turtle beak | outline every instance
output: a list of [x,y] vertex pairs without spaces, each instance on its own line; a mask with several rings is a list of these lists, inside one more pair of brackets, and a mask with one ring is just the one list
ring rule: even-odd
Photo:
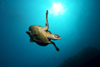
[[61,39],[60,35],[58,39]]
[[54,35],[57,40],[62,38],[58,35],[54,34]]
[[61,38],[58,34],[58,39],[62,39]]

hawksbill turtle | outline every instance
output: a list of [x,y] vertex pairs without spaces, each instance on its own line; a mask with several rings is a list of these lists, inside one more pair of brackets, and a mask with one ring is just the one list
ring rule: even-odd
[[56,34],[52,34],[48,29],[49,28],[48,21],[47,16],[48,18],[48,9],[46,12],[46,23],[45,27],[38,26],[36,25],[32,25],[29,27],[29,31],[27,31],[25,32],[29,35],[30,39],[30,42],[35,42],[39,45],[41,46],[45,46],[49,44],[53,44],[57,51],[59,51],[59,49],[55,44],[55,43],[51,41],[51,39],[54,40],[58,40],[62,38],[60,36]]

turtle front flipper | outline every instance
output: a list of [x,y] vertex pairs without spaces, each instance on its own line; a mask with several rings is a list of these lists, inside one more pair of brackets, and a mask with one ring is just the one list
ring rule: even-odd
[[55,43],[51,41],[52,45],[53,44],[57,51],[59,51],[59,49],[55,44]]
[[46,24],[44,28],[44,30],[48,30],[49,27],[48,22],[48,9],[46,12]]

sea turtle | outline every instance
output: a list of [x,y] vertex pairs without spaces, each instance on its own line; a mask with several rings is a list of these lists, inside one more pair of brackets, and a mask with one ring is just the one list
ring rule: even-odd
[[46,23],[45,27],[38,26],[36,25],[32,25],[29,27],[29,31],[26,31],[26,32],[30,37],[30,42],[35,42],[39,45],[41,46],[45,46],[49,44],[53,44],[57,51],[59,51],[59,49],[55,44],[55,43],[51,41],[51,39],[56,40],[60,39],[62,38],[58,35],[57,34],[53,34],[49,31],[48,30],[49,26],[48,25],[48,18],[47,20],[48,14],[48,9],[46,12]]

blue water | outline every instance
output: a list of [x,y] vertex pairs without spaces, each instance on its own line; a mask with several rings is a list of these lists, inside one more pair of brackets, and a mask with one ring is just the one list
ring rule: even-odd
[[[100,0],[0,0],[0,67],[56,67],[60,65],[64,60],[75,55],[84,49],[85,47],[90,46],[100,49]],[[46,10],[50,8],[52,5],[52,3],[53,1],[62,3],[63,4],[64,4],[67,10],[66,11],[63,15],[54,15],[49,13],[48,15],[49,29],[53,34],[57,34],[61,36],[61,40],[58,40],[54,41],[61,51],[57,52],[52,44],[48,44],[50,45],[43,47],[44,46],[40,46],[35,43],[32,43],[28,40],[30,39],[26,32],[28,29],[30,25],[37,25],[42,26],[44,27],[46,22],[45,18],[45,14]]]

